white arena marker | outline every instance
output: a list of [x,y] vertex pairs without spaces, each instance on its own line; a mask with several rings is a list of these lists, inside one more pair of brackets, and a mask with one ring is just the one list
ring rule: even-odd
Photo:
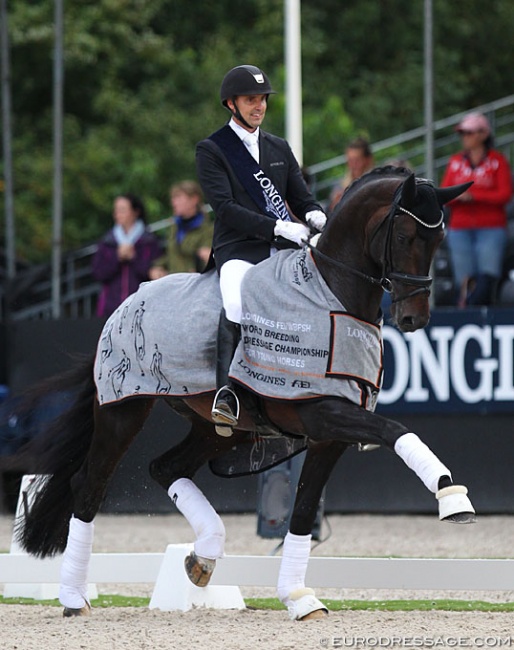
[[227,585],[198,587],[190,582],[184,567],[184,559],[193,549],[193,544],[171,544],[167,546],[157,578],[149,606],[150,609],[159,609],[163,611],[187,611],[195,607],[202,607],[214,609],[245,609],[245,603],[238,586],[225,586]]

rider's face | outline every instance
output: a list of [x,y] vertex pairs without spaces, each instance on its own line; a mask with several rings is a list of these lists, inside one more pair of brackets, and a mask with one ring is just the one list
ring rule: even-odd
[[[235,103],[230,98],[228,101],[228,105],[233,113],[236,109],[236,104],[242,117],[251,127],[251,131],[253,131],[260,126],[264,119],[267,107],[267,95],[263,94],[264,95],[244,95],[236,97]],[[234,116],[235,121],[241,126],[249,131],[248,127]]]

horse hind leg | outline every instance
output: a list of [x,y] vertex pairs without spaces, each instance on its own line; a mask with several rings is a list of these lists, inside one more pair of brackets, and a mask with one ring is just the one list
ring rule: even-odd
[[225,541],[225,528],[221,519],[200,489],[195,485],[192,479],[200,467],[210,460],[232,447],[237,433],[229,439],[218,436],[212,424],[192,415],[192,429],[182,442],[153,461],[150,466],[150,474],[167,492],[172,502],[184,516],[193,529],[195,536],[194,549],[185,559],[185,567],[186,573],[193,584],[203,587],[208,584],[215,568],[217,559],[223,557]]
[[223,557],[225,542],[225,528],[221,519],[200,489],[189,478],[180,478],[172,483],[168,491],[169,496],[177,508],[184,516],[191,526],[195,534],[194,550],[185,559],[184,564],[187,576],[194,585],[205,588],[209,582],[215,568],[217,559]]
[[467,488],[462,485],[454,485],[451,476],[451,472],[419,438],[415,433],[405,433],[398,438],[394,445],[394,449],[407,466],[415,472],[429,490],[433,492],[438,500],[439,510],[439,517],[441,521],[464,524],[475,523],[476,519],[475,511],[467,494]]
[[87,582],[94,535],[94,518],[99,509],[110,479],[119,461],[143,425],[153,404],[153,400],[141,399],[110,407],[100,408],[95,403],[95,430],[87,458],[71,482],[74,499],[74,510],[69,523],[68,537],[61,567],[59,599],[64,608],[63,615],[68,617],[89,615],[91,608],[87,593]]

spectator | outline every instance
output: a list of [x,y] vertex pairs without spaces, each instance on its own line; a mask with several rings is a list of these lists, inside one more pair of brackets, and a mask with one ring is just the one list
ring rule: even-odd
[[462,151],[450,157],[441,183],[443,187],[471,181],[475,183],[465,192],[449,204],[450,214],[448,240],[455,286],[458,293],[456,301],[459,306],[472,305],[490,305],[493,301],[498,281],[501,275],[507,235],[506,227],[507,223],[506,206],[512,195],[512,174],[507,159],[493,148],[491,128],[488,120],[483,114],[474,112],[465,116],[456,128],[462,140]]
[[198,182],[190,180],[184,180],[173,185],[170,189],[170,198],[173,214],[168,240],[167,254],[154,262],[149,273],[151,279],[157,279],[171,273],[202,271],[205,267],[210,255],[213,232],[213,224],[203,210],[203,194]]
[[140,199],[129,193],[118,195],[114,202],[113,216],[115,224],[100,241],[92,263],[92,275],[103,284],[97,306],[97,316],[108,317],[131,294],[137,290],[141,282],[149,280],[148,273],[153,260],[161,254],[161,246],[158,238],[147,229],[144,205]]
[[329,212],[332,212],[351,183],[374,167],[374,159],[370,144],[366,138],[359,137],[349,143],[345,151],[347,162],[348,170],[340,183],[333,187],[329,200]]

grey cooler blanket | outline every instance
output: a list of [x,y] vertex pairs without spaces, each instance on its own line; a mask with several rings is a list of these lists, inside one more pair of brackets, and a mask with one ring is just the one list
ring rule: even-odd
[[311,253],[307,248],[299,251],[283,251],[249,270],[243,282],[242,338],[231,366],[231,377],[262,396],[279,399],[306,399],[329,395],[344,397],[373,411],[382,379],[382,356],[381,323],[371,324],[350,315],[332,293],[317,269]]
[[119,307],[106,322],[99,341],[95,365],[95,378],[99,403],[103,404],[138,395],[170,395],[187,396],[207,392],[215,388],[215,370],[216,336],[222,304],[217,273],[213,271],[206,274],[186,273],[172,274],[155,281],[145,283]]
[[[242,338],[231,367],[232,378],[253,391],[266,397],[280,399],[307,399],[327,395],[345,397],[370,409],[374,408],[382,376],[382,348],[379,324],[366,323],[352,317],[332,294],[317,270],[310,251],[281,251],[249,270],[243,284]],[[145,283],[117,309],[105,324],[98,346],[95,368],[95,378],[99,403],[104,404],[139,395],[191,396],[215,390],[216,334],[222,305],[217,273],[213,271],[205,274],[173,274],[156,281]]]

